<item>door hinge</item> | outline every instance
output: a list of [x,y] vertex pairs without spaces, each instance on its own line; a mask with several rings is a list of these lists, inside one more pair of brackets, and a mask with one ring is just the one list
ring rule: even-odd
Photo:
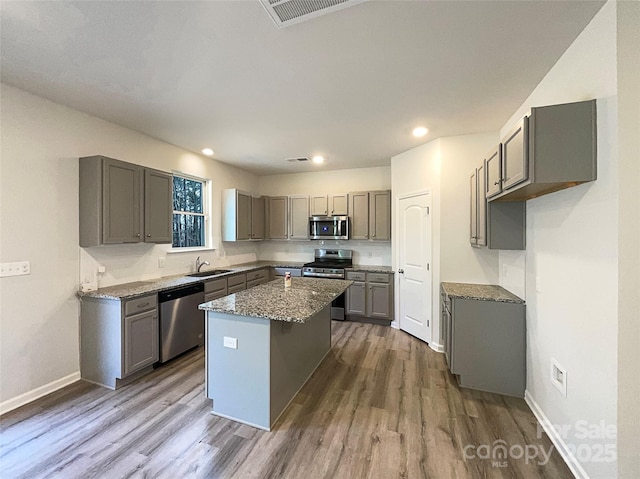
[[429,328],[430,324],[430,320],[427,320],[427,325]]
[[427,271],[431,270],[430,269],[430,265],[428,262],[426,266],[427,266]]
[[426,208],[427,212],[427,215],[430,214],[430,207],[428,207]]

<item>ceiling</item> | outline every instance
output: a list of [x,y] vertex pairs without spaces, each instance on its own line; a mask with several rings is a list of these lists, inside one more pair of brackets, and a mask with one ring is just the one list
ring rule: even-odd
[[[211,146],[215,159],[261,175],[282,173],[388,165],[392,156],[439,137],[499,130],[600,8],[603,1],[369,1],[279,30],[258,1],[148,1],[38,2],[1,1],[1,81],[195,152]],[[325,156],[325,165],[284,161],[291,157]],[[410,134],[418,124],[429,128],[428,135],[419,139]]]

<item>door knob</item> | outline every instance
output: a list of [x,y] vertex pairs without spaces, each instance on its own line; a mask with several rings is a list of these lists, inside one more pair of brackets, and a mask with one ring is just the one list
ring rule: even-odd
[[399,269],[398,272],[398,273],[403,274],[404,274],[404,270],[403,269]]

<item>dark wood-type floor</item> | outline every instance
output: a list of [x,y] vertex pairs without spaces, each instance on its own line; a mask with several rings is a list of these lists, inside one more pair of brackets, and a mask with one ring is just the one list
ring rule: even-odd
[[0,478],[158,478],[345,478],[565,478],[573,477],[555,450],[546,465],[511,457],[496,463],[489,459],[463,459],[463,447],[472,453],[483,444],[490,447],[502,439],[515,456],[528,445],[550,449],[548,437],[537,438],[536,421],[523,400],[460,389],[446,369],[443,357],[406,333],[379,325],[333,322],[333,349],[270,433],[210,415],[211,401],[204,397],[204,359],[201,347],[116,392],[81,381],[0,417]]

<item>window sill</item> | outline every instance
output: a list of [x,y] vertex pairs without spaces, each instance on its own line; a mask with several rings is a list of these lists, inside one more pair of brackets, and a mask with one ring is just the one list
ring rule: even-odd
[[218,248],[214,247],[185,247],[181,248],[172,248],[167,251],[167,254],[184,253],[201,252],[210,251],[214,251]]

